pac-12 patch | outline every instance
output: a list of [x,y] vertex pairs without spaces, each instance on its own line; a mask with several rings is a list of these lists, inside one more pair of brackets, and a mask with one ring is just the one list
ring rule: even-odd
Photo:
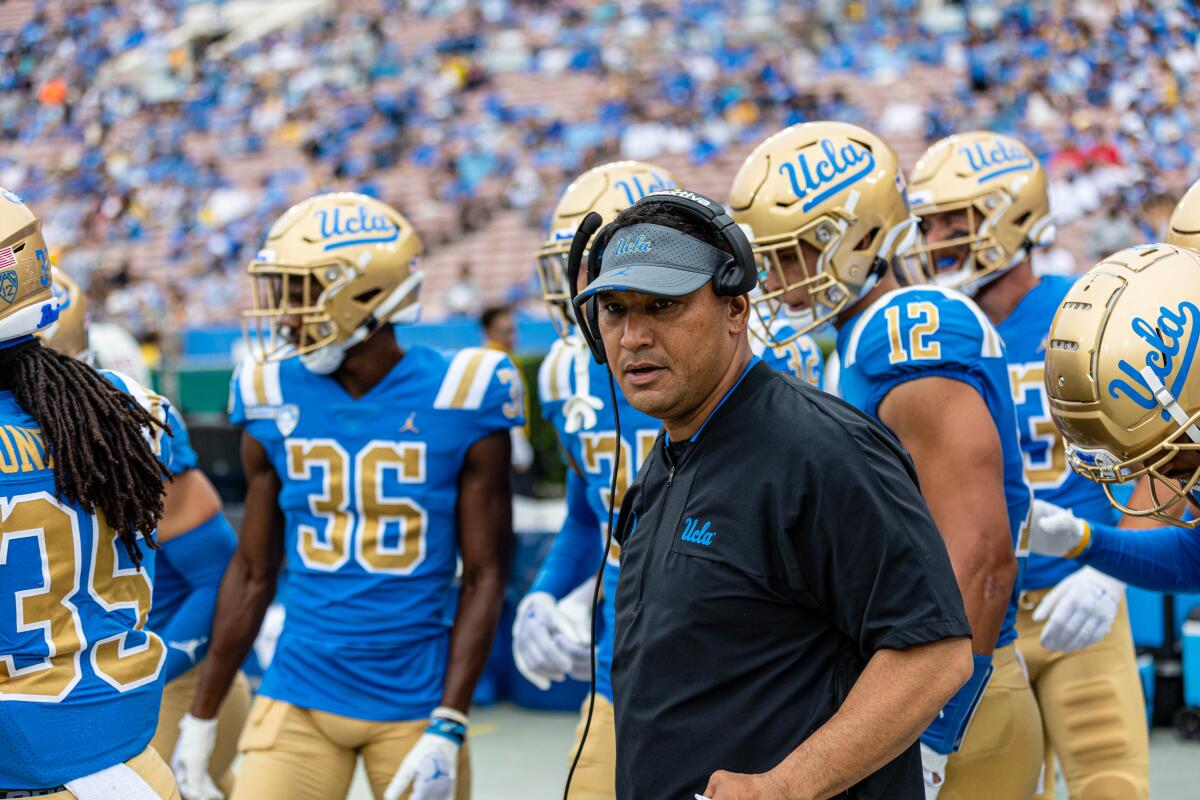
[[18,287],[18,276],[16,271],[11,269],[0,272],[0,300],[2,300],[7,304],[12,304],[16,298]]

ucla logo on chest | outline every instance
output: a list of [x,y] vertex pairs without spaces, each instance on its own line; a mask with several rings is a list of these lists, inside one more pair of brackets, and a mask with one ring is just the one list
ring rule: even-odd
[[794,162],[785,162],[780,165],[778,174],[785,175],[795,196],[805,201],[801,209],[806,212],[833,195],[852,185],[868,175],[874,169],[875,161],[873,154],[868,150],[847,142],[839,148],[830,139],[823,139],[820,143],[820,155],[810,160],[808,153],[801,153]]
[[964,157],[970,170],[977,175],[977,183],[983,183],[1013,172],[1033,169],[1033,160],[1021,149],[998,140],[994,140],[990,143],[979,142],[969,147],[959,148],[958,153]]
[[686,542],[699,544],[705,546],[710,546],[717,532],[710,529],[711,522],[705,521],[702,527],[699,520],[689,517],[685,519],[684,529],[680,537],[681,541]]
[[636,240],[629,238],[618,238],[613,245],[613,255],[617,256],[641,253],[649,253],[652,249],[652,242],[643,234],[638,236]]
[[[1143,365],[1132,365],[1122,358],[1116,366],[1127,379],[1117,378],[1109,382],[1107,390],[1114,399],[1124,397],[1144,409],[1151,410],[1159,407],[1153,391],[1141,371],[1148,369],[1177,398],[1188,377],[1200,338],[1200,311],[1194,303],[1184,301],[1173,311],[1163,306],[1153,325],[1138,316],[1131,323],[1132,332],[1149,345]],[[1167,411],[1162,412],[1163,420],[1168,419]],[[1168,380],[1173,373],[1174,381]]]
[[677,188],[677,184],[673,181],[662,177],[655,171],[651,171],[648,182],[644,183],[641,177],[634,175],[629,178],[616,181],[613,185],[624,193],[628,205],[632,205],[650,193],[661,191],[665,189]]
[[315,212],[320,221],[320,235],[323,240],[331,240],[323,247],[325,251],[356,245],[393,242],[399,237],[400,228],[382,214],[370,214],[366,205],[359,205],[352,212],[339,207],[330,210],[323,209]]

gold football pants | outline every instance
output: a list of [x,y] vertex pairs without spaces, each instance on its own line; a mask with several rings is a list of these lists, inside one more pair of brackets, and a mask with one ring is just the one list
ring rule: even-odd
[[[291,800],[325,800],[345,797],[349,790],[358,756],[362,756],[374,796],[379,800],[407,754],[428,727],[428,721],[380,722],[361,720],[320,711],[305,709],[260,695],[254,701],[239,747],[245,756],[239,771],[231,800],[266,800],[276,798]],[[470,796],[470,772],[468,748],[465,742],[459,754],[456,800],[467,800]]]
[[[238,742],[247,718],[250,701],[249,684],[239,672],[219,711],[216,741],[209,763],[210,776],[227,798],[231,794],[235,777],[230,769],[237,752]],[[170,682],[164,687],[158,726],[151,744],[165,762],[170,762],[179,733],[179,722],[190,708],[198,685],[199,669],[194,668]]]
[[[148,747],[141,753],[124,763],[135,772],[156,794],[162,800],[181,800],[173,775],[170,769],[154,748]],[[41,800],[76,800],[76,795],[68,791],[63,791],[41,798]]]
[[1053,755],[1058,755],[1071,800],[1146,800],[1149,796],[1148,735],[1144,702],[1124,598],[1109,635],[1091,646],[1068,653],[1046,651],[1039,642],[1044,623],[1034,623],[1031,615],[1049,589],[1023,592],[1018,620],[1019,644],[1029,669],[1030,678],[1041,712],[1046,743],[1046,788],[1038,800],[1051,800],[1054,796]]
[[[597,695],[591,724],[585,746],[572,780],[569,800],[615,800],[615,788],[615,726],[613,704],[602,696]],[[581,715],[574,741],[568,756],[568,768],[575,757],[586,720],[588,701],[585,697],[581,710]]]
[[946,781],[938,800],[1027,800],[1035,794],[1043,760],[1043,743],[1038,708],[1028,680],[1018,660],[1015,646],[1011,644],[995,650],[993,661],[994,670],[989,684],[967,732],[960,751],[950,756],[946,768]]

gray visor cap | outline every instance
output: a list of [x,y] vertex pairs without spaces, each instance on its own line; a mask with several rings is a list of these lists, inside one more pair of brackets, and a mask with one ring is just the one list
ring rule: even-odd
[[696,291],[710,281],[718,269],[732,260],[733,256],[677,230],[654,224],[643,223],[620,229],[612,237],[604,250],[600,275],[579,294],[586,298],[605,291],[629,291],[658,296],[677,297]]

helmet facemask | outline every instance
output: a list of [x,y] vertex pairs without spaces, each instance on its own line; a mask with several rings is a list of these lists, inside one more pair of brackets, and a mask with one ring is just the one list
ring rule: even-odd
[[[1189,417],[1148,367],[1142,374],[1155,389],[1156,398],[1176,424],[1175,430],[1163,441],[1141,454],[1122,460],[1106,450],[1080,448],[1067,442],[1067,455],[1069,463],[1076,472],[1102,485],[1111,504],[1122,513],[1180,527],[1193,528],[1200,525],[1200,517],[1183,522],[1179,517],[1186,505],[1180,506],[1181,500],[1200,508],[1200,428],[1200,410]],[[1135,509],[1117,499],[1113,492],[1113,485],[1137,481],[1143,477],[1147,478],[1153,505],[1148,509]],[[1168,469],[1176,457],[1188,453],[1197,454],[1197,465],[1184,477],[1179,477],[1177,470],[1171,470],[1174,476],[1168,474]]]
[[[752,326],[751,331],[769,346],[782,346],[834,319],[846,306],[853,295],[848,287],[837,278],[831,264],[840,247],[851,223],[833,216],[822,216],[794,234],[776,238],[755,240],[753,247],[759,269],[759,286],[761,294],[752,298],[752,307],[762,326]],[[779,334],[780,322],[788,322],[787,335]],[[793,304],[799,306],[798,297],[803,297],[803,307],[791,308]]]
[[[1020,248],[1014,253],[1009,253],[994,235],[997,224],[1012,205],[1012,198],[1003,191],[995,191],[973,199],[918,208],[914,212],[923,219],[921,229],[924,233],[917,244],[906,255],[904,262],[907,282],[928,283],[973,295],[983,286],[1023,260],[1028,252],[1027,247]],[[948,238],[934,242],[928,241],[929,216],[961,214],[964,221],[961,229],[958,225]],[[920,275],[913,274],[915,268],[920,270]]]
[[[313,360],[317,351],[339,347],[337,364],[345,350],[363,340],[386,322],[414,322],[419,314],[417,291],[424,274],[411,268],[409,276],[385,298],[383,288],[369,287],[357,296],[341,296],[360,273],[357,267],[336,257],[317,265],[296,266],[256,260],[247,268],[253,280],[252,308],[243,314],[243,326],[247,341],[255,341],[255,356],[263,363],[299,356],[309,365],[323,363],[326,359]],[[363,321],[351,329],[339,322],[339,317]],[[322,368],[315,371],[323,373],[333,371]]]
[[571,301],[573,294],[568,278],[567,267],[567,257],[571,239],[565,239],[561,244],[557,241],[544,245],[538,255],[536,265],[543,300],[550,312],[550,319],[560,337],[565,339],[569,336],[575,323],[574,313]]

